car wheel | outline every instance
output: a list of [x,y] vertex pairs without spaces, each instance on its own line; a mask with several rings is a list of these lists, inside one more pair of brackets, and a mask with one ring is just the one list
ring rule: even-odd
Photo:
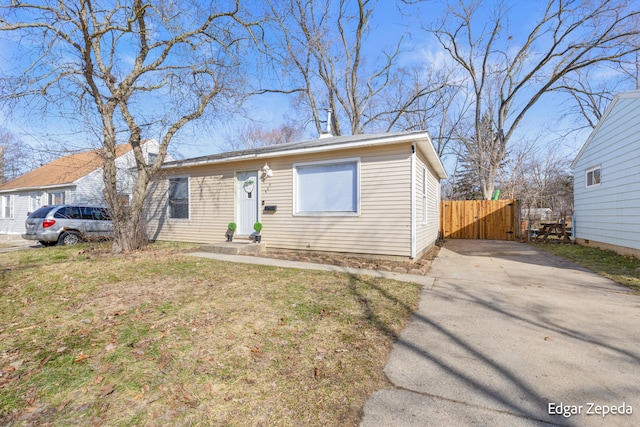
[[82,240],[80,234],[74,231],[66,231],[68,232],[63,232],[60,236],[58,240],[58,244],[63,245],[73,245],[81,242]]
[[43,241],[39,241],[39,243],[43,246],[47,247],[49,246],[53,246],[57,244],[58,242]]

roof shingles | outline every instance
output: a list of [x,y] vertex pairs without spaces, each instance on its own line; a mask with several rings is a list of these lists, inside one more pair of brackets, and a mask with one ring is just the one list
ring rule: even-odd
[[[72,184],[77,180],[102,167],[103,164],[100,150],[95,150],[91,151],[65,156],[24,174],[12,180],[0,185],[0,190],[7,190],[33,188]],[[130,144],[123,144],[116,147],[116,158],[131,150]]]

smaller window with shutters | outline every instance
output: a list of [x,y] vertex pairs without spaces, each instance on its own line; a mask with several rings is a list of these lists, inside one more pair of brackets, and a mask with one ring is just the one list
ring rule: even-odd
[[586,171],[586,187],[591,187],[595,186],[600,185],[601,181],[601,167],[597,166]]

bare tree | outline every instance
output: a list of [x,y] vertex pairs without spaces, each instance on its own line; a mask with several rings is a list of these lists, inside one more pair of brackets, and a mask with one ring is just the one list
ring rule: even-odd
[[54,150],[34,147],[21,139],[14,133],[5,128],[0,128],[0,162],[2,171],[0,171],[0,182],[11,180],[56,158],[60,154]]
[[[219,1],[204,4],[198,1],[165,1],[152,3],[141,0],[127,0],[115,3],[83,0],[50,0],[36,3],[13,2],[0,6],[0,31],[15,37],[24,48],[16,62],[16,76],[4,81],[1,89],[4,100],[34,98],[45,103],[50,108],[61,110],[71,107],[78,114],[85,114],[96,127],[100,136],[104,168],[105,198],[113,215],[115,236],[113,247],[115,251],[127,251],[136,249],[144,244],[142,215],[149,184],[163,162],[172,139],[184,126],[202,116],[210,105],[220,107],[228,99],[240,99],[242,94],[238,90],[242,52],[252,37],[253,24],[240,6],[240,0]],[[137,173],[130,205],[127,209],[120,201],[116,176],[116,144],[120,139],[130,144],[135,156]],[[157,135],[160,145],[159,154],[154,164],[147,164],[141,145],[143,140]]]
[[22,174],[30,170],[29,159],[30,157],[26,151],[24,143],[16,136],[11,132],[4,128],[0,128],[0,183],[13,179]]
[[570,169],[570,160],[564,154],[558,145],[547,147],[543,150],[536,148],[533,142],[519,144],[515,149],[510,152],[504,167],[498,177],[500,187],[507,198],[518,199],[524,212],[524,218],[531,222],[535,219],[533,214],[537,208],[550,208],[558,218],[561,214],[570,214],[573,208],[573,179]]
[[325,1],[270,0],[270,12],[277,27],[273,33],[279,34],[271,42],[270,54],[284,67],[284,71],[289,78],[289,86],[282,92],[298,92],[294,106],[313,115],[312,121],[318,133],[322,133],[325,128],[326,109],[332,109],[332,131],[335,135],[350,134],[360,134],[366,131],[385,131],[404,129],[403,114],[418,109],[417,102],[422,98],[434,93],[446,86],[446,81],[430,80],[423,84],[414,84],[412,72],[399,69],[397,64],[401,51],[402,37],[391,41],[390,51],[377,50],[377,57],[364,55],[371,30],[371,19],[378,1],[366,0],[329,2]]
[[454,82],[452,75],[453,70],[446,67],[438,68],[430,65],[410,68],[401,68],[394,72],[394,77],[374,105],[376,110],[371,112],[371,127],[382,132],[396,131],[429,130],[436,151],[441,156],[452,153],[451,145],[456,139],[456,132],[460,121],[464,116],[463,111],[468,108],[461,93],[462,87]]
[[226,141],[225,148],[229,150],[239,150],[264,146],[287,143],[295,141],[301,138],[304,131],[292,124],[283,124],[278,127],[269,128],[252,121],[243,123],[231,129],[226,135],[225,139]]
[[509,32],[509,9],[500,4],[492,13],[481,9],[481,2],[467,3],[461,0],[452,4],[439,22],[430,28],[442,47],[459,66],[462,74],[467,80],[474,99],[473,114],[474,137],[468,141],[473,162],[477,162],[476,169],[483,196],[488,199],[492,196],[498,171],[508,152],[509,142],[528,112],[544,95],[561,87],[563,78],[573,76],[579,71],[627,57],[640,49],[638,41],[640,11],[633,7],[633,2],[624,0],[549,0],[531,29],[525,32],[525,37],[520,39]]
[[567,111],[567,115],[572,115],[591,129],[595,128],[607,108],[617,93],[627,90],[640,90],[640,65],[639,54],[636,50],[633,54],[615,61],[611,61],[607,66],[577,71],[574,75],[563,77],[562,84],[556,89],[567,94],[574,100],[575,107]]

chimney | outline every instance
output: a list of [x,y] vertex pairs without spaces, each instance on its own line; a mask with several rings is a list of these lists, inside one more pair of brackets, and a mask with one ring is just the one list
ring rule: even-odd
[[327,111],[326,131],[320,134],[320,138],[324,138],[331,137],[333,136],[332,131],[332,110],[329,108]]

